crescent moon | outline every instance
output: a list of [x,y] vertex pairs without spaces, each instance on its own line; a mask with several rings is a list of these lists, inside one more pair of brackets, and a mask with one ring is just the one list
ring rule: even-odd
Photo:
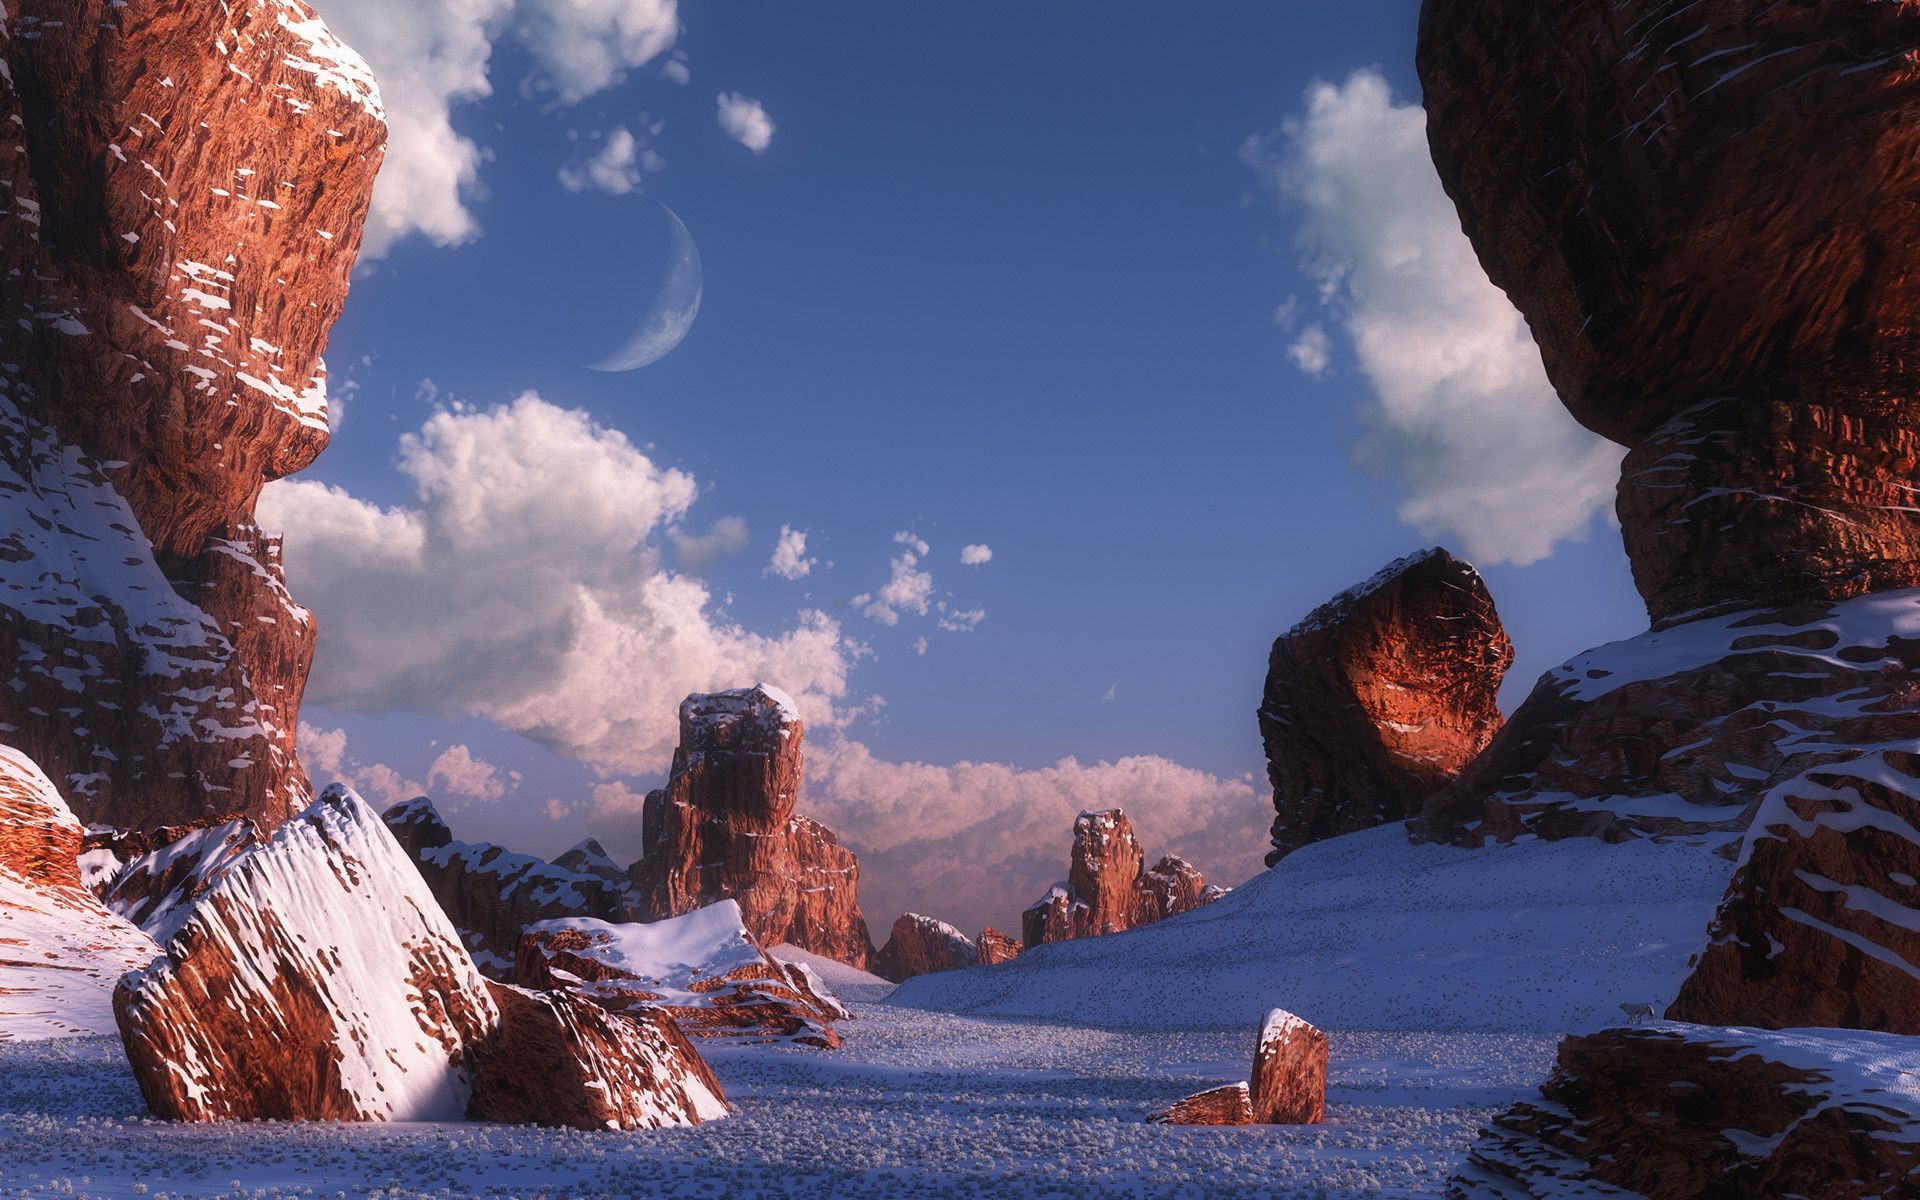
[[628,341],[602,359],[588,365],[588,369],[604,372],[622,372],[641,368],[665,356],[683,340],[697,316],[703,293],[703,271],[699,252],[684,222],[669,208],[662,206],[671,226],[672,243],[667,273],[638,329]]

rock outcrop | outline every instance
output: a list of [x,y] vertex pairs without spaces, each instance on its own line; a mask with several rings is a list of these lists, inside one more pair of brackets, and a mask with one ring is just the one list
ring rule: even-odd
[[82,844],[82,828],[52,783],[24,753],[0,745],[0,1042],[113,1031],[111,993],[120,974],[148,963],[157,951],[153,940],[127,920],[107,910],[83,883],[77,860]]
[[1118,932],[1182,913],[1218,898],[1226,890],[1208,887],[1195,867],[1174,856],[1163,857],[1150,873],[1145,867],[1145,857],[1124,810],[1116,809],[1082,813],[1076,818],[1068,881],[1055,885],[1023,914],[1023,939],[1025,946]]
[[298,0],[236,0],[221,4],[128,4],[115,0],[27,0],[11,5],[0,36],[0,247],[11,273],[0,340],[0,612],[0,658],[12,665],[12,687],[0,691],[0,728],[60,784],[81,820],[131,829],[241,813],[271,826],[307,804],[307,784],[294,753],[296,714],[314,643],[314,623],[283,587],[278,542],[255,526],[254,505],[262,484],[308,465],[329,437],[322,345],[344,301],[386,129],[367,68]]
[[804,729],[793,701],[776,688],[763,684],[753,688],[689,696],[680,708],[680,739],[666,786],[648,795],[643,811],[644,857],[631,868],[641,916],[654,920],[681,915],[726,899],[738,901],[748,931],[763,945],[788,944],[864,969],[875,953],[858,901],[858,861],[827,829],[795,812],[802,783]]
[[631,1130],[692,1125],[727,1116],[730,1111],[717,1078],[664,1011],[641,1008],[628,1013],[614,1013],[569,990],[540,991],[490,984],[502,1021],[475,1080],[467,1111],[468,1119],[584,1129]]
[[381,818],[419,870],[433,894],[461,934],[462,941],[484,974],[500,982],[513,982],[522,933],[537,922],[578,916],[617,922],[628,918],[628,891],[624,879],[576,871],[490,843],[457,842],[428,797],[418,797],[389,808]]
[[1185,1125],[1311,1124],[1323,1122],[1329,1046],[1325,1034],[1302,1019],[1280,1008],[1268,1011],[1257,1033],[1250,1083],[1237,1083],[1189,1096],[1147,1118],[1154,1123]]
[[132,832],[88,831],[85,844],[103,873],[92,886],[107,907],[144,929],[157,943],[168,940],[196,901],[238,857],[261,843],[261,836],[251,820],[239,819]]
[[114,1007],[130,1062],[148,1106],[159,1117],[192,1120],[449,1120],[464,1115],[476,1068],[501,1021],[495,1002],[449,922],[376,815],[352,792],[336,786],[264,844],[231,863],[195,902],[152,965],[123,977],[114,993]]
[[972,967],[979,963],[981,953],[974,942],[948,923],[916,913],[907,913],[898,918],[892,927],[888,941],[876,957],[873,969],[875,974],[897,983],[918,975]]
[[1026,948],[1022,942],[989,926],[983,929],[976,941],[977,966],[990,966],[1012,960]]
[[589,918],[555,920],[532,925],[521,942],[515,981],[526,987],[568,987],[615,1013],[656,1008],[669,1014],[683,1032],[696,1037],[723,1037],[747,1041],[786,1040],[827,1049],[841,1042],[833,1024],[850,1016],[821,979],[804,964],[778,961],[765,952],[745,926],[739,904],[729,899],[675,918],[648,923],[610,923]]
[[1633,1030],[1615,1029],[1563,1041],[1556,1070],[1537,1102],[1520,1103],[1495,1119],[1472,1149],[1467,1165],[1448,1187],[1450,1200],[1551,1200],[1578,1195],[1631,1195],[1651,1200],[1769,1200],[1797,1196],[1850,1200],[1910,1195],[1920,1167],[1920,1112],[1910,1080],[1911,1050],[1902,1037],[1826,1030],[1765,1031],[1674,1026]]
[[1406,819],[1480,753],[1502,724],[1497,693],[1514,652],[1481,576],[1471,566],[1438,548],[1397,560],[1360,585],[1326,602],[1273,643],[1259,719],[1276,809],[1269,866],[1291,851],[1327,837]]

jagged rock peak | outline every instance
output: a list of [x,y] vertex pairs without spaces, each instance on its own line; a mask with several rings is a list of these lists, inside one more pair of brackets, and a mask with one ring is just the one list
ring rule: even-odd
[[980,953],[974,941],[946,922],[916,913],[905,913],[894,922],[888,941],[875,959],[874,973],[896,983],[918,975],[977,966]]
[[1076,817],[1068,880],[1055,885],[1022,915],[1023,939],[1025,946],[1118,932],[1185,912],[1225,895],[1224,889],[1209,888],[1196,868],[1173,855],[1162,859],[1151,872],[1146,869],[1144,854],[1125,811],[1116,809],[1083,812]]

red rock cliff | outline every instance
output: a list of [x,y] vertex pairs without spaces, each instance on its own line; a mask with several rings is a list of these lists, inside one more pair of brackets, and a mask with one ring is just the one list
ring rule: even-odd
[[737,899],[747,928],[762,945],[789,944],[863,968],[870,964],[875,951],[858,901],[858,862],[825,827],[795,812],[803,779],[804,727],[790,697],[764,683],[753,688],[689,696],[680,708],[680,739],[666,787],[649,795],[643,811],[644,857],[631,868],[641,914],[649,919],[679,916],[723,899]]
[[1025,946],[1119,932],[1197,908],[1225,895],[1225,889],[1207,886],[1197,869],[1176,856],[1166,856],[1149,872],[1144,853],[1124,811],[1113,809],[1080,814],[1075,823],[1068,881],[1057,885],[1023,913],[1023,941]]
[[19,686],[0,691],[0,725],[63,786],[82,820],[133,828],[238,812],[275,823],[307,804],[307,784],[293,753],[296,713],[314,643],[314,624],[283,587],[277,544],[254,525],[254,502],[263,483],[306,466],[328,441],[323,344],[344,297],[386,131],[371,76],[301,1],[25,0],[10,6],[0,41],[0,253],[13,271],[0,332],[0,615],[0,651]]

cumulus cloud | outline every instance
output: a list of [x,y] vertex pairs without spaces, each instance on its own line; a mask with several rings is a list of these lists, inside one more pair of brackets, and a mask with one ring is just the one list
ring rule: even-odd
[[675,0],[346,0],[317,0],[316,7],[330,27],[366,58],[380,84],[389,133],[385,160],[376,181],[361,254],[368,259],[384,256],[401,239],[416,233],[439,245],[463,244],[480,232],[470,204],[487,151],[453,126],[455,109],[492,94],[489,67],[497,40],[512,35],[533,60],[533,86],[553,93],[559,102],[572,104],[619,81],[627,71],[660,56],[678,35]]
[[298,724],[296,731],[297,752],[316,790],[333,783],[342,783],[354,788],[379,807],[387,807],[426,793],[426,786],[383,763],[363,763],[347,751],[347,733],[342,729],[325,729],[303,721]]
[[[1522,317],[1484,274],[1430,163],[1422,107],[1397,103],[1379,72],[1365,69],[1340,84],[1318,83],[1306,94],[1306,111],[1272,138],[1249,138],[1241,156],[1299,217],[1299,243],[1327,313],[1348,339],[1373,395],[1354,460],[1365,469],[1395,478],[1404,494],[1398,515],[1427,537],[1456,537],[1467,555],[1485,562],[1529,563],[1549,555],[1558,540],[1583,536],[1595,513],[1608,510],[1622,450],[1578,426],[1559,406]],[[1325,372],[1332,347],[1316,345],[1311,326],[1289,350],[1296,364],[1313,377]]]
[[519,787],[523,777],[516,771],[505,771],[494,764],[474,755],[465,744],[456,744],[448,747],[430,765],[427,778],[430,791],[436,795],[489,802],[497,800]]
[[624,195],[640,189],[643,177],[641,161],[642,147],[638,138],[625,126],[617,126],[608,132],[600,149],[593,155],[564,164],[559,171],[559,181],[568,191],[577,193],[592,189],[611,195]]
[[728,92],[717,96],[717,115],[720,128],[735,140],[756,154],[764,153],[770,146],[776,127],[759,101],[738,93]]
[[983,544],[968,544],[963,547],[959,556],[959,561],[964,565],[982,565],[991,561],[993,553],[989,545]]
[[1216,776],[1158,756],[1142,755],[1088,765],[1069,757],[1037,770],[1000,763],[961,762],[949,766],[882,761],[861,743],[843,741],[809,749],[806,810],[836,831],[862,858],[862,905],[879,927],[903,910],[928,911],[973,933],[985,924],[1016,932],[1019,912],[1065,875],[1073,820],[1080,811],[1122,807],[1132,820],[1151,860],[1177,853],[1198,866],[1212,883],[1237,884],[1260,869],[1272,810],[1249,779]]
[[786,630],[762,634],[731,619],[699,580],[663,567],[661,542],[692,506],[698,489],[691,475],[656,464],[619,432],[530,394],[485,411],[458,406],[438,412],[400,442],[399,467],[415,486],[412,501],[387,508],[320,482],[283,479],[264,489],[259,510],[264,525],[285,531],[287,572],[294,591],[319,614],[324,629],[308,698],[335,711],[407,711],[486,718],[606,775],[653,773],[666,767],[677,738],[677,708],[684,695],[767,680],[795,694],[811,726],[828,729],[844,718],[835,705],[858,650],[826,614],[802,610]]
[[1288,347],[1288,357],[1298,369],[1311,378],[1316,379],[1324,378],[1330,372],[1332,349],[1331,339],[1324,327],[1316,323],[1305,328]]
[[903,611],[923,616],[928,613],[933,594],[934,582],[931,573],[920,568],[920,556],[926,553],[926,543],[915,540],[907,549],[890,559],[890,578],[876,593],[863,593],[854,597],[850,604],[870,619],[887,626],[897,626]]
[[706,534],[691,534],[677,527],[669,530],[668,536],[675,548],[676,560],[681,567],[697,572],[703,570],[722,557],[732,557],[743,553],[749,541],[748,525],[742,517],[724,516],[714,521]]
[[684,86],[690,83],[692,77],[690,67],[687,62],[680,58],[675,58],[666,62],[661,69],[661,77],[677,85]]
[[783,525],[769,564],[763,571],[763,575],[775,575],[790,580],[797,580],[808,575],[818,560],[806,556],[808,532]]

